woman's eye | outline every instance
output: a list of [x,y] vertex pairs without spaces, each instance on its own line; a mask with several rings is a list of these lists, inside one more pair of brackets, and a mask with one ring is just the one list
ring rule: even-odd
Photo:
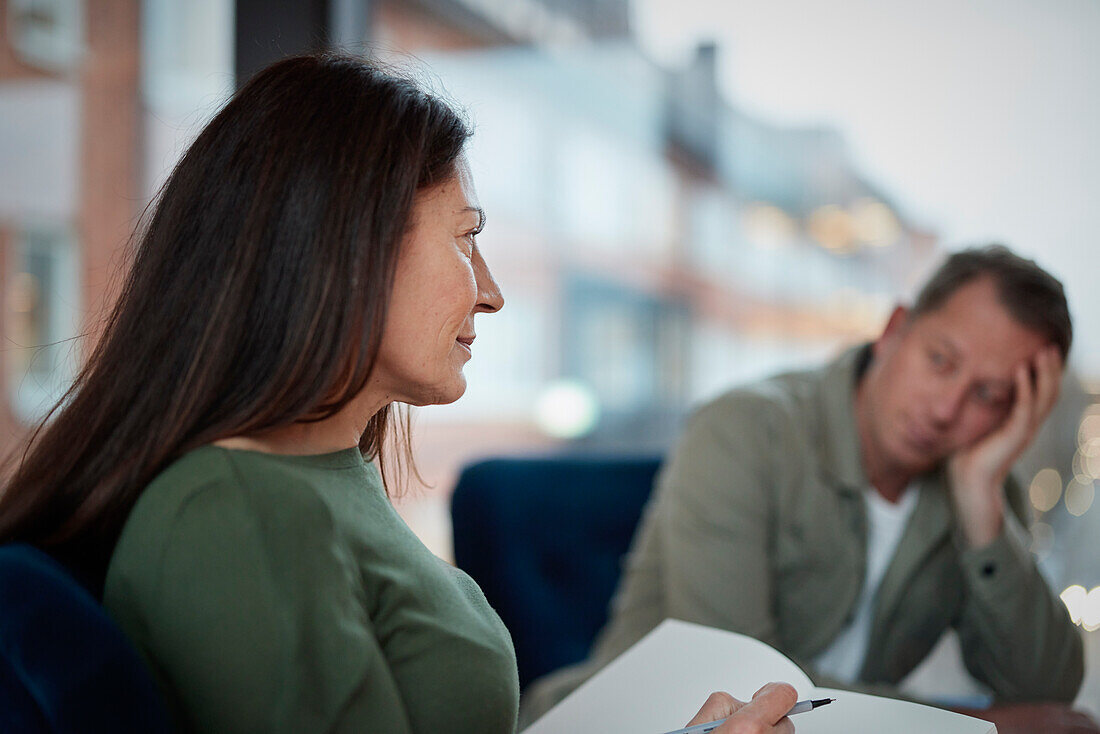
[[476,226],[462,235],[463,242],[468,248],[466,253],[471,259],[477,244],[477,236],[483,231],[485,221],[483,212]]
[[469,232],[461,236],[460,240],[463,253],[465,256],[472,258],[474,249],[476,248],[476,232]]

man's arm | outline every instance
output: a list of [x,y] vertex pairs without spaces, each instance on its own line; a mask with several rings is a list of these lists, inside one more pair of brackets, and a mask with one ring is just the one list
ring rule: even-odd
[[772,526],[773,493],[776,489],[774,452],[779,452],[776,409],[765,400],[750,395],[733,394],[696,412],[661,478],[660,497],[655,519],[661,540],[663,592],[668,616],[740,632],[775,646],[777,642],[769,536]]
[[965,661],[970,672],[994,689],[999,697],[1014,700],[1047,699],[1069,701],[1075,696],[1083,676],[1082,641],[1064,609],[1043,581],[1023,541],[1024,532],[1005,511],[1005,486],[1011,468],[1037,432],[1057,399],[1062,373],[1061,358],[1055,346],[1043,348],[1030,364],[1019,364],[1015,372],[1015,401],[1003,425],[981,441],[949,458],[947,469],[948,484],[959,525],[960,557],[967,591],[966,601],[957,625]]
[[960,555],[966,590],[965,602],[956,625],[966,665],[971,674],[991,687],[999,699],[1020,701],[1035,700],[1073,701],[1083,678],[1083,647],[1081,637],[1069,618],[1067,611],[1046,585],[1022,540],[1023,530],[1013,517],[1006,517],[1001,535],[986,547],[964,549]]

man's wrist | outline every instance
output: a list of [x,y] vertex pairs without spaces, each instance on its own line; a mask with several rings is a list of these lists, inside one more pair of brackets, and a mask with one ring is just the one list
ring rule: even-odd
[[972,525],[961,521],[961,532],[963,540],[967,548],[977,550],[987,548],[1000,538],[1003,532],[1003,515],[997,514],[995,522]]
[[986,547],[996,540],[1002,534],[1004,521],[1004,493],[1003,486],[984,483],[980,486],[972,485],[964,485],[952,478],[949,485],[959,530],[967,547],[976,549]]
[[990,604],[994,604],[994,599],[1004,600],[1024,588],[1023,577],[1026,562],[1022,556],[1026,551],[1022,552],[1010,538],[1010,533],[1005,531],[989,544],[981,548],[961,547],[959,558],[965,577],[969,579],[968,586],[979,597],[986,598]]

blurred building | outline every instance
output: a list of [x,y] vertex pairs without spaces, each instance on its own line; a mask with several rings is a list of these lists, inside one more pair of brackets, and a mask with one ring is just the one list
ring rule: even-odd
[[[754,117],[722,97],[716,77],[717,47],[703,45],[684,68],[663,68],[645,56],[631,36],[629,0],[308,0],[294,3],[235,0],[0,0],[0,295],[3,343],[0,388],[0,450],[8,451],[63,393],[91,345],[129,257],[127,241],[141,213],[198,129],[250,72],[283,55],[331,45],[366,50],[397,62],[466,110],[476,130],[468,153],[489,225],[480,241],[508,302],[501,314],[479,320],[467,396],[456,404],[417,412],[417,461],[430,489],[412,489],[398,504],[412,527],[441,556],[451,553],[447,501],[458,468],[481,455],[554,448],[661,452],[675,436],[689,406],[741,381],[820,360],[846,344],[875,335],[896,298],[908,296],[937,256],[937,240],[856,169],[838,132],[822,128],[784,128]],[[1093,396],[1067,389],[1065,407],[1021,465],[1039,518],[1033,548],[1056,584],[1070,585],[1066,603],[1083,627],[1100,630],[1100,572],[1089,549],[1098,515],[1089,513],[1100,468],[1100,415]],[[1095,673],[1086,686],[1095,700],[1100,682]]]
[[851,168],[841,138],[832,131],[780,129],[745,115],[720,96],[715,78],[716,48],[704,46],[688,69],[664,70],[645,57],[630,35],[628,0],[374,0],[336,0],[274,5],[256,0],[87,0],[5,0],[0,15],[0,244],[4,265],[4,391],[0,403],[0,434],[9,445],[60,396],[93,339],[128,257],[125,243],[140,214],[198,128],[250,71],[277,57],[333,42],[396,59],[466,108],[477,129],[470,155],[490,220],[483,245],[505,289],[509,307],[483,324],[467,398],[455,406],[422,413],[422,463],[428,478],[444,488],[470,447],[465,439],[476,426],[485,452],[570,440],[594,447],[660,448],[669,441],[686,406],[731,383],[814,358],[872,332],[886,307],[933,250],[933,242]]
[[90,344],[128,258],[126,240],[146,205],[192,137],[244,77],[273,58],[330,44],[369,49],[404,66],[467,110],[476,131],[469,154],[489,222],[482,245],[508,300],[503,313],[482,320],[466,397],[456,405],[422,411],[418,417],[420,467],[442,503],[458,467],[475,454],[537,449],[564,442],[595,449],[662,450],[675,435],[689,405],[739,381],[820,358],[843,344],[873,334],[890,304],[934,254],[935,242],[853,168],[840,135],[827,129],[784,129],[753,118],[723,99],[715,78],[716,47],[704,46],[686,69],[662,69],[642,53],[630,34],[629,0],[320,0],[282,5],[252,0],[86,0],[5,0],[0,18],[0,245],[4,266],[4,385],[0,406],[0,437],[8,446],[60,396]]
[[141,159],[137,82],[140,56],[138,6],[125,0],[104,0],[92,3],[34,0],[0,0],[0,261],[2,269],[3,388],[0,399],[0,448],[7,449],[63,394],[91,340],[77,342],[73,338],[82,333],[95,334],[103,304],[111,301],[117,288],[115,265],[145,198],[138,175]]
[[482,324],[476,360],[469,365],[470,391],[453,409],[424,411],[423,422],[538,422],[537,407],[561,379],[579,388],[596,410],[574,401],[576,412],[599,419],[564,423],[562,433],[585,447],[660,451],[678,431],[680,417],[690,405],[732,384],[826,356],[842,345],[874,334],[896,298],[906,293],[935,254],[935,242],[853,169],[839,135],[827,129],[782,129],[751,118],[722,99],[714,82],[714,49],[703,48],[691,69],[671,71],[657,67],[627,40],[594,44],[495,47],[443,52],[416,49],[442,87],[465,106],[478,129],[469,154],[490,225],[482,236],[483,250],[504,286],[508,307]]

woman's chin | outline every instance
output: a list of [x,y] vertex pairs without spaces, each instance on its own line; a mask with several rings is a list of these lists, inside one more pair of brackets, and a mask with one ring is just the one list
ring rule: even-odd
[[467,386],[465,377],[460,374],[458,378],[445,386],[438,386],[416,391],[416,397],[399,401],[413,406],[420,407],[432,405],[444,405],[453,403],[460,399],[466,391]]
[[444,405],[453,403],[459,400],[464,394],[466,390],[466,384],[465,380],[462,380],[461,385],[448,392],[434,403],[440,405]]

